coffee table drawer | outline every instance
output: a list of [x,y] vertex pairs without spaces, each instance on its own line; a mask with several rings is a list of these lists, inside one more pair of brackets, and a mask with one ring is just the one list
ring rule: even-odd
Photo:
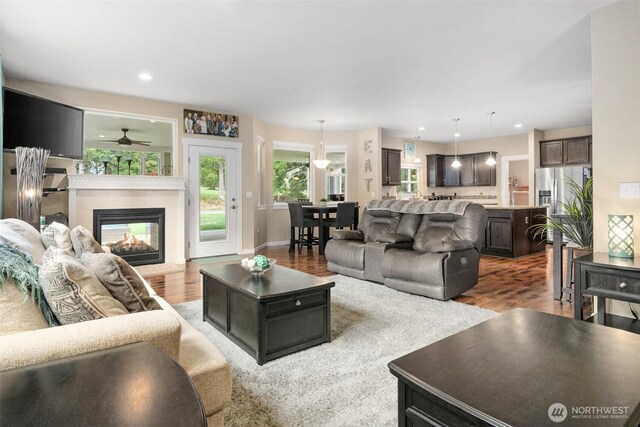
[[275,316],[289,312],[306,309],[307,308],[322,304],[326,304],[326,291],[304,294],[293,297],[272,302],[266,304],[267,314],[268,317]]

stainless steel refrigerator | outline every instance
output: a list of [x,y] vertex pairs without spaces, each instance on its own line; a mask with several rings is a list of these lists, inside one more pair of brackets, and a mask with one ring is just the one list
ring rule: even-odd
[[[564,210],[561,203],[569,203],[573,201],[573,197],[570,191],[567,183],[569,178],[582,186],[591,177],[591,168],[587,167],[561,167],[559,168],[542,168],[536,169],[535,184],[535,200],[537,206],[547,206],[547,215],[563,214]],[[547,241],[552,243],[553,237],[553,230],[547,234]]]

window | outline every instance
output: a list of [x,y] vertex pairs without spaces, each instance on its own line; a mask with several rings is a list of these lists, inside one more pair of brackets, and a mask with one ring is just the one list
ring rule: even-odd
[[[114,150],[85,147],[83,159],[82,163],[84,168],[84,173],[93,174],[105,174],[105,161],[108,161],[108,173],[112,174],[133,175],[141,175],[141,156],[145,156],[145,175],[159,175],[158,171],[162,160],[165,160],[166,156],[161,153],[153,152],[145,152]],[[163,172],[168,175],[172,175],[170,169]],[[120,156],[119,171],[117,157]],[[128,159],[131,159],[131,164],[129,169]]]
[[325,177],[325,194],[329,200],[344,200],[346,191],[346,151],[328,151],[331,149],[327,147],[327,157],[331,162],[326,170]]
[[311,199],[310,184],[310,169],[311,149],[305,150],[293,144],[277,143],[274,142],[273,159],[272,165],[273,169],[273,202],[285,202],[296,201],[300,199]]
[[404,193],[413,193],[419,191],[418,182],[418,172],[417,168],[403,167],[401,170],[401,185],[397,187],[397,191]]

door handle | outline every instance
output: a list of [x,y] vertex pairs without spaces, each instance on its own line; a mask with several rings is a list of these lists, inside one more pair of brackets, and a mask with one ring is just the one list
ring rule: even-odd
[[232,209],[236,210],[234,209],[236,209],[236,205],[232,205],[231,208]]

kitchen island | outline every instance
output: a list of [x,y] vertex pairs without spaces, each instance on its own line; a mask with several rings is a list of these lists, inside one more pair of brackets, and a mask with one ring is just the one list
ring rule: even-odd
[[487,255],[511,258],[516,258],[544,251],[546,247],[546,239],[541,237],[533,238],[533,232],[528,229],[533,225],[545,223],[546,207],[524,205],[526,206],[514,205],[503,206],[497,205],[495,206],[485,206],[488,213],[488,223],[485,235],[485,240],[481,251],[482,255]]

